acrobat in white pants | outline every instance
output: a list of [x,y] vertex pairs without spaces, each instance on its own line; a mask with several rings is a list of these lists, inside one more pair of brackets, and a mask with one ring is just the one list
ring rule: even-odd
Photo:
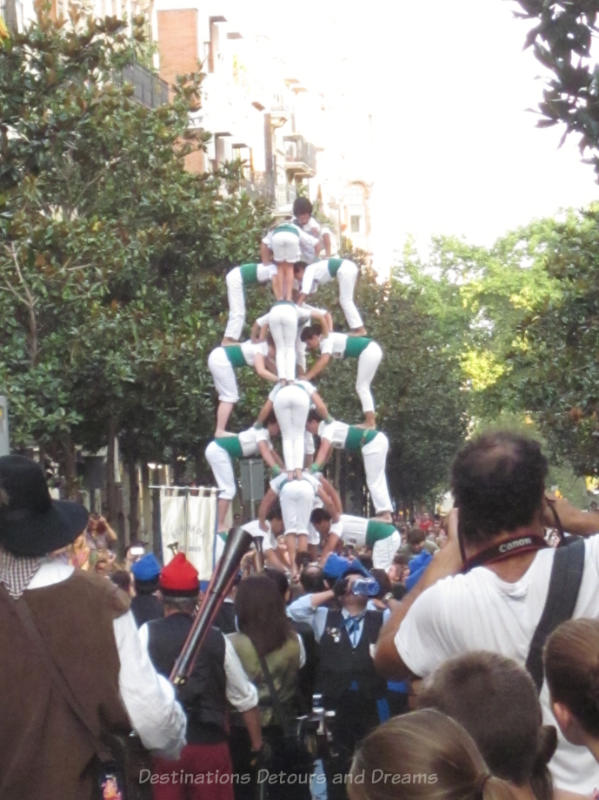
[[252,284],[261,284],[268,283],[276,273],[276,267],[272,264],[259,264],[251,263],[234,267],[226,275],[226,281],[229,311],[228,321],[224,334],[225,339],[233,341],[240,341],[246,316],[245,287]]
[[379,432],[372,440],[361,449],[367,485],[376,514],[386,511],[392,511],[393,507],[388,487],[386,472],[386,462],[389,446],[389,441],[385,433]]
[[374,399],[371,390],[371,384],[383,356],[383,352],[379,344],[376,341],[372,340],[360,354],[358,358],[356,381],[355,388],[358,396],[361,403],[364,414],[375,411]]
[[294,380],[296,375],[296,344],[298,328],[298,309],[293,303],[282,301],[274,304],[268,315],[268,324],[275,346],[275,357],[278,377],[282,380]]
[[387,523],[376,520],[346,514],[342,514],[338,522],[331,525],[330,532],[341,538],[345,544],[351,545],[357,549],[366,546],[372,547],[373,568],[386,569],[391,566],[394,556],[401,544],[401,536],[391,523]]
[[314,504],[316,480],[310,476],[305,476],[298,480],[282,481],[279,490],[279,498],[284,526],[286,543],[291,564],[292,574],[297,574],[297,566],[295,560],[296,553],[308,551],[308,529],[310,513]]
[[352,261],[347,259],[330,258],[325,260],[318,261],[307,265],[302,276],[301,294],[306,296],[315,292],[319,285],[327,283],[336,277],[338,283],[339,303],[346,319],[348,327],[352,330],[363,328],[363,321],[354,300],[354,292],[359,270],[358,266]]
[[285,464],[285,469],[290,472],[303,469],[305,456],[305,428],[310,405],[310,396],[307,391],[296,384],[290,384],[278,387],[276,393],[272,392],[273,409],[279,426],[282,440],[283,459]]

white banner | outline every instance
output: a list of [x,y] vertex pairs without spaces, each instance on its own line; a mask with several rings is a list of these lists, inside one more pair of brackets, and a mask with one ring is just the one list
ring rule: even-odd
[[160,487],[160,509],[163,563],[167,564],[173,557],[173,549],[168,545],[176,545],[178,551],[183,552],[198,571],[200,580],[208,580],[213,572],[218,489],[199,487],[194,489],[171,487]]

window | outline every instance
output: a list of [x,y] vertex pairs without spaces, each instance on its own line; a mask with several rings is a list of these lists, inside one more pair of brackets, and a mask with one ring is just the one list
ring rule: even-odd
[[359,233],[361,228],[361,219],[360,215],[350,215],[350,227],[351,233]]

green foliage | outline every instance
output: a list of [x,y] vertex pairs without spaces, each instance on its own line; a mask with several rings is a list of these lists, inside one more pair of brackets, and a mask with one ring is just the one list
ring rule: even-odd
[[592,44],[598,30],[597,23],[598,1],[592,0],[517,0],[523,11],[515,13],[519,17],[534,21],[534,27],[530,30],[526,39],[526,46],[533,47],[536,58],[554,74],[547,84],[539,107],[542,117],[538,124],[542,128],[560,123],[565,125],[565,135],[572,133],[579,134],[580,152],[591,151],[590,162],[599,174],[599,157],[596,153],[599,146],[599,66],[593,61]]
[[126,457],[161,460],[169,455],[195,455],[214,427],[214,395],[205,364],[209,350],[220,341],[226,303],[224,272],[234,264],[255,258],[266,219],[266,206],[239,191],[239,165],[228,165],[217,173],[194,175],[185,171],[184,156],[205,146],[209,134],[188,128],[188,112],[197,107],[201,74],[179,77],[170,103],[151,109],[136,102],[121,70],[146,49],[139,19],[129,34],[123,20],[72,18],[69,28],[42,15],[39,22],[4,42],[0,50],[0,313],[7,322],[0,333],[0,384],[9,396],[13,446],[41,445],[60,457],[60,444],[68,439],[93,450],[106,443],[108,430],[118,431]]

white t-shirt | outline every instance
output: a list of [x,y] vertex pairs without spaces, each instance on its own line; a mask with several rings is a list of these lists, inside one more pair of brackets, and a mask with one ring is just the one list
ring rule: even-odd
[[254,342],[250,340],[246,340],[239,345],[247,365],[253,367],[256,354],[261,354],[264,356],[268,356],[268,344],[266,341]]
[[315,292],[319,285],[329,283],[332,279],[329,269],[329,258],[317,261],[307,265],[302,276],[301,291],[303,295],[309,295]]
[[241,448],[244,457],[250,457],[258,454],[258,444],[263,441],[266,442],[267,446],[272,450],[272,443],[267,428],[263,428],[259,429],[252,427],[241,431],[237,434]]
[[328,423],[324,421],[320,422],[318,428],[318,435],[330,442],[332,447],[339,449],[344,447],[347,437],[348,431],[350,426],[348,424],[338,420],[334,420],[333,422]]
[[[425,677],[448,659],[473,650],[488,650],[513,659],[524,667],[528,654],[529,646],[546,601],[553,558],[555,551],[550,548],[538,552],[526,573],[514,584],[504,581],[486,567],[476,567],[466,574],[447,577],[430,587],[417,598],[394,637],[397,650],[407,667],[417,676]],[[589,795],[599,784],[599,765],[586,748],[574,746],[565,741],[558,729],[558,748],[549,766],[557,787]],[[599,535],[594,535],[585,541],[585,566],[573,618],[599,618]],[[548,689],[545,682],[540,695],[544,723],[558,726],[550,710]]]
[[320,350],[321,354],[328,354],[335,358],[344,358],[348,335],[340,332],[332,332],[325,338],[321,339],[320,346]]

